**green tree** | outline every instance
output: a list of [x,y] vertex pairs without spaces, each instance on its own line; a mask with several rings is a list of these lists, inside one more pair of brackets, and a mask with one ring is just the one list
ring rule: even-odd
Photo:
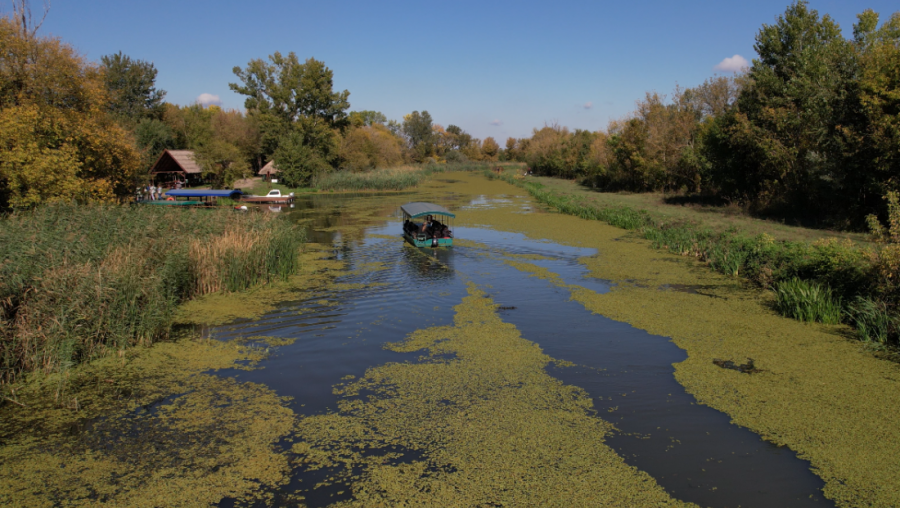
[[434,154],[434,138],[433,133],[432,118],[428,111],[414,111],[406,116],[405,114],[402,127],[402,131],[406,138],[413,160],[420,162],[426,158]]
[[268,62],[261,59],[251,60],[245,69],[236,66],[233,70],[241,82],[228,84],[231,90],[246,96],[245,108],[258,115],[263,153],[273,153],[283,139],[293,131],[298,132],[304,144],[319,154],[319,158],[330,163],[336,163],[340,145],[339,134],[349,123],[346,112],[349,107],[349,91],[333,92],[333,72],[320,61],[311,58],[301,64],[293,51],[286,56],[278,52],[270,56]]
[[349,117],[350,122],[354,127],[371,126],[378,124],[387,124],[387,117],[382,112],[364,110],[366,111],[354,111],[350,112]]
[[155,87],[157,71],[152,63],[141,60],[136,60],[120,52],[115,54],[102,56],[101,60],[107,89],[109,93],[109,108],[113,115],[131,124],[135,124],[145,118],[161,119],[164,112],[163,102],[166,92]]
[[306,144],[302,135],[296,131],[292,131],[281,139],[273,156],[274,163],[278,169],[281,180],[287,185],[293,187],[304,187],[309,186],[312,180],[316,175],[331,169],[329,165],[316,150]]
[[715,173],[716,183],[728,197],[752,200],[763,206],[791,206],[797,209],[815,209],[841,193],[847,175],[841,171],[842,157],[836,145],[835,127],[843,121],[849,80],[853,77],[853,59],[850,45],[842,36],[839,26],[827,15],[821,17],[802,0],[790,5],[774,25],[764,25],[757,36],[755,48],[760,58],[754,60],[736,107],[724,120],[725,124],[719,131],[725,135],[719,145],[726,154],[716,165],[724,170]]

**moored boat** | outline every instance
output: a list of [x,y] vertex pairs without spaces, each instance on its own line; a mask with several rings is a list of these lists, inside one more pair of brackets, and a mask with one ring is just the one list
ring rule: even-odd
[[280,190],[276,189],[272,189],[266,196],[256,196],[252,195],[242,196],[241,201],[251,203],[283,204],[294,202],[294,192],[287,195],[282,195]]

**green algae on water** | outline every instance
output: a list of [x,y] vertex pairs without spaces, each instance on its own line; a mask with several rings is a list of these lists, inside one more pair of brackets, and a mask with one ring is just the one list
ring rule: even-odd
[[[290,433],[295,417],[283,399],[264,386],[205,373],[210,370],[239,367],[241,362],[260,360],[260,351],[235,344],[208,340],[186,339],[130,350],[69,371],[66,384],[53,377],[35,377],[28,383],[18,385],[17,394],[26,407],[0,407],[3,424],[0,433],[0,506],[94,506],[100,503],[138,507],[211,505],[229,496],[241,502],[265,502],[274,488],[287,482],[288,459],[276,449],[276,443]],[[62,386],[64,391],[57,397],[53,395]]]
[[590,398],[580,388],[566,385],[546,373],[545,368],[552,360],[535,344],[521,338],[516,328],[497,317],[495,303],[471,283],[468,296],[456,308],[454,325],[415,331],[405,341],[386,345],[396,352],[428,351],[422,363],[393,363],[371,368],[362,379],[349,379],[334,389],[341,398],[336,412],[306,417],[297,424],[298,441],[292,449],[303,469],[333,471],[321,485],[347,483],[354,499],[336,504],[342,506],[685,506],[669,496],[649,475],[629,465],[602,441],[613,427],[594,414]]

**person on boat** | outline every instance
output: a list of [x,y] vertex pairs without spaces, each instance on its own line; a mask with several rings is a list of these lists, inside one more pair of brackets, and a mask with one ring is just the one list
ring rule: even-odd
[[432,221],[432,217],[431,215],[427,215],[421,227],[421,232],[426,233],[426,234],[430,232],[430,229]]

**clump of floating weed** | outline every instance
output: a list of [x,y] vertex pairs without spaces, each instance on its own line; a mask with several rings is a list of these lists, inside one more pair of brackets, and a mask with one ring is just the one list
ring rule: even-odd
[[59,370],[137,343],[148,343],[168,334],[177,304],[199,295],[218,290],[235,291],[285,278],[298,270],[297,254],[304,235],[288,224],[261,214],[236,214],[223,210],[178,210],[144,207],[54,205],[14,214],[0,220],[0,383],[12,383],[21,372]]
[[840,301],[827,286],[817,283],[794,278],[780,283],[776,286],[775,291],[776,296],[775,307],[782,315],[802,321],[813,322],[821,322],[827,324],[836,324],[841,322],[842,313]]

